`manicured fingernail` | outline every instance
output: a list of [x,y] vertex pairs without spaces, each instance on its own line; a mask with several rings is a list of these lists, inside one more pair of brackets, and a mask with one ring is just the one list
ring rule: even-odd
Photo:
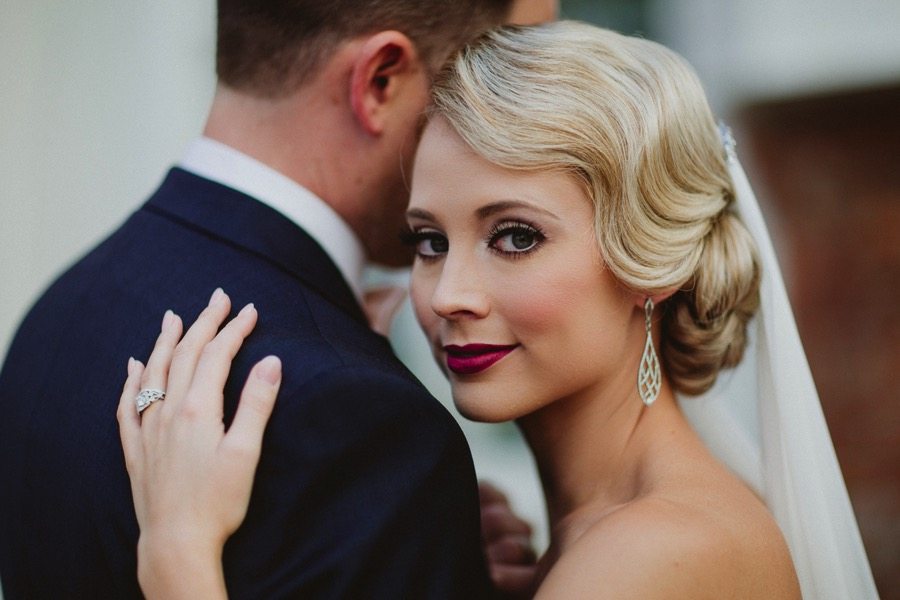
[[174,321],[174,314],[172,310],[167,310],[164,315],[162,322],[161,330],[166,331],[170,327],[171,327]]
[[224,298],[225,294],[221,287],[218,287],[213,293],[211,297],[209,302],[209,306],[212,306],[221,302]]
[[243,315],[249,312],[255,308],[254,303],[250,303],[245,306],[242,309],[239,314],[239,315]]
[[281,362],[279,358],[275,356],[268,356],[258,363],[257,372],[258,377],[271,385],[277,385],[281,378]]
[[143,365],[140,361],[137,360],[130,356],[128,364],[128,374],[129,378],[137,375],[139,370]]

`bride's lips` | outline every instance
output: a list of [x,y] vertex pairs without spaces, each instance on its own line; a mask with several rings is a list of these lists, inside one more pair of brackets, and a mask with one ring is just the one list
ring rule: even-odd
[[448,368],[456,374],[472,374],[485,370],[514,350],[518,345],[467,344],[463,346],[453,345],[447,345],[443,347],[447,355],[446,360]]

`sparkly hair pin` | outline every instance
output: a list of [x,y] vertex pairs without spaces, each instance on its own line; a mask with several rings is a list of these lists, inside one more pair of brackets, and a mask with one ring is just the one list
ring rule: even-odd
[[736,151],[736,142],[730,127],[720,120],[718,123],[720,138],[725,154],[726,162],[733,163],[737,160]]

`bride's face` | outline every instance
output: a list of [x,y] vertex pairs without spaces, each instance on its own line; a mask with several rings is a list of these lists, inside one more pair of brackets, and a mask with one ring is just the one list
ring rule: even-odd
[[600,393],[623,365],[623,350],[632,338],[639,299],[619,285],[603,264],[593,230],[592,204],[574,177],[562,173],[517,171],[497,166],[476,155],[442,119],[436,119],[426,127],[415,162],[408,218],[417,255],[412,272],[411,295],[417,317],[428,338],[436,359],[450,380],[455,402],[461,413],[474,420],[497,421],[519,418],[561,399]]

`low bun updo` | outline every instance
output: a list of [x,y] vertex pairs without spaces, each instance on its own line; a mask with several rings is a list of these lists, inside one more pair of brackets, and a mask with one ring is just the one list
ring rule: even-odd
[[669,375],[679,391],[693,395],[702,393],[713,385],[720,369],[736,366],[741,360],[746,343],[746,325],[758,309],[760,275],[755,243],[738,217],[730,211],[724,211],[705,238],[699,261],[690,280],[666,302],[663,320],[662,360]]
[[717,127],[696,74],[677,54],[656,43],[575,22],[560,22],[532,28],[509,27],[489,32],[461,51],[436,79],[429,115],[443,117],[475,152],[494,163],[512,169],[560,171],[575,176],[593,202],[596,233],[605,264],[623,285],[646,296],[678,290],[660,305],[662,317],[661,362],[675,390],[699,395],[713,384],[720,370],[739,363],[746,343],[746,325],[757,309],[760,274],[755,243],[733,210],[733,189]]

